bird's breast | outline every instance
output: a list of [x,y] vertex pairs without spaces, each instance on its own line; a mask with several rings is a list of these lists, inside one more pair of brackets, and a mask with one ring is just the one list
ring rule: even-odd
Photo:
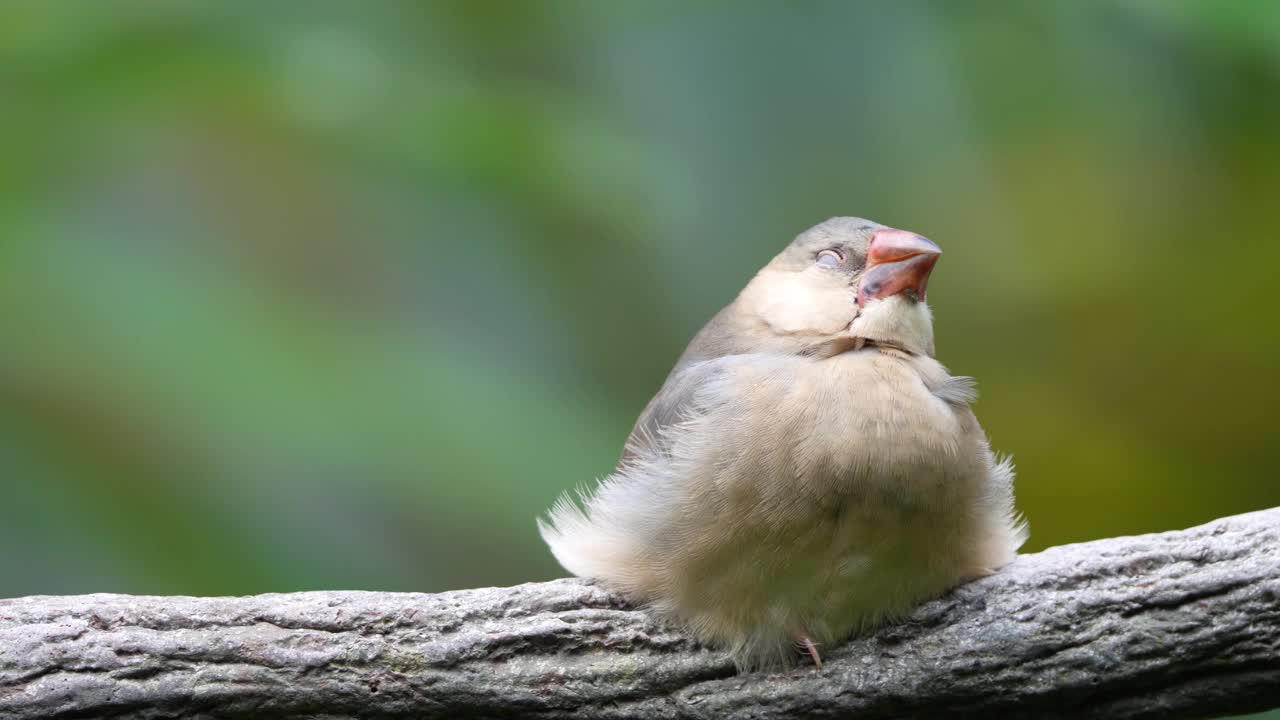
[[935,395],[929,387],[946,372],[931,359],[866,349],[824,360],[789,357],[758,358],[740,364],[708,390],[706,413],[684,425],[676,475],[687,492],[676,524],[654,538],[663,576],[676,605],[711,622],[727,622],[726,613],[750,624],[847,629],[897,611],[956,582],[973,568],[970,550],[985,532],[977,510],[990,479],[990,454],[968,407]]
[[931,392],[926,381],[931,372],[946,373],[932,360],[869,348],[820,360],[792,357],[741,365],[727,379],[700,428],[707,461],[708,488],[720,501],[751,510],[755,514],[792,514],[857,497],[889,507],[929,507],[952,502],[956,495],[977,491],[983,469],[981,433],[967,406],[950,403]]

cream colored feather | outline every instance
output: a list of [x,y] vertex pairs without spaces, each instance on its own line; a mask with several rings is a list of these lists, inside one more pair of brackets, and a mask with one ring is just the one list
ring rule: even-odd
[[[803,234],[700,333],[638,422],[619,467],[579,501],[562,497],[539,527],[559,563],[576,575],[591,577],[687,626],[704,641],[727,649],[741,668],[781,667],[794,661],[802,645],[828,646],[894,618],[961,582],[991,573],[1012,559],[1027,533],[1013,513],[1012,465],[995,457],[969,406],[974,396],[971,380],[953,377],[933,357],[932,320],[926,303],[901,294],[854,303],[872,235],[883,227],[857,218],[836,218]],[[847,254],[844,273],[813,264],[814,255],[831,246]]]

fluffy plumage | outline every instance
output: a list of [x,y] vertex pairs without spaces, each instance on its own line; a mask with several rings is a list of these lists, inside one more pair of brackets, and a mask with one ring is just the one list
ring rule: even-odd
[[777,667],[794,661],[798,647],[831,644],[882,623],[961,582],[991,573],[1012,559],[1027,533],[1013,515],[1012,465],[995,457],[968,404],[975,398],[971,379],[952,377],[933,357],[932,318],[923,297],[937,247],[919,237],[856,218],[833,218],[801,234],[697,335],[635,425],[618,468],[578,502],[562,496],[539,528],[560,564],[576,575],[592,577],[690,627],[702,640],[727,648],[742,668]]

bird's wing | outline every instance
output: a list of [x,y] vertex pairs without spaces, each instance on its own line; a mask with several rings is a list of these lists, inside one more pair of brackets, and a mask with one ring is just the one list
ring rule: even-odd
[[703,396],[701,392],[711,384],[725,377],[730,368],[744,360],[742,355],[730,355],[693,363],[671,373],[662,387],[643,410],[626,442],[620,464],[624,464],[640,453],[664,452],[666,444],[665,437],[669,428],[697,413]]

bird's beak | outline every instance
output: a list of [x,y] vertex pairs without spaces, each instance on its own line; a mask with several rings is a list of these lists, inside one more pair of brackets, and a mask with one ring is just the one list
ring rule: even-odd
[[907,231],[894,229],[881,229],[874,233],[869,245],[867,267],[860,282],[857,294],[857,305],[864,306],[867,301],[904,293],[921,302],[925,299],[928,279],[942,249],[928,239]]

